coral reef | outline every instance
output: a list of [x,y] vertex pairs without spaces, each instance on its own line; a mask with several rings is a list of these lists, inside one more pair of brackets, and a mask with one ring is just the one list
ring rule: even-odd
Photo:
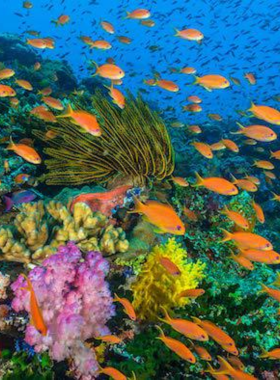
[[129,244],[125,237],[124,231],[120,227],[115,227],[109,222],[108,218],[99,212],[92,212],[89,206],[83,203],[77,203],[73,208],[72,214],[62,203],[51,201],[45,205],[41,201],[33,204],[25,204],[21,206],[21,211],[14,220],[15,232],[8,228],[2,228],[0,231],[0,248],[3,254],[2,260],[15,261],[26,263],[33,261],[40,262],[55,252],[60,245],[64,245],[70,240],[76,242],[79,247],[85,251],[94,250],[100,250],[105,255],[109,255],[119,252],[125,252],[128,248]]
[[[205,264],[200,261],[194,262],[187,262],[187,253],[176,240],[173,238],[168,240],[166,244],[154,247],[148,256],[146,261],[143,265],[140,272],[131,286],[133,294],[133,305],[140,319],[145,320],[155,320],[162,311],[163,306],[168,312],[173,308],[181,308],[187,305],[191,301],[186,297],[180,297],[180,293],[184,290],[196,288],[200,282],[204,277]],[[160,264],[160,257],[165,257],[172,261],[179,269],[181,273],[178,277],[168,273],[164,266]]]
[[[99,252],[90,252],[83,257],[79,249],[72,243],[68,243],[65,247],[60,247],[57,253],[44,261],[41,266],[30,271],[28,276],[32,283],[47,329],[47,335],[43,336],[32,324],[28,325],[25,332],[25,341],[34,347],[36,352],[48,352],[52,360],[61,361],[67,358],[70,362],[72,370],[77,378],[84,376],[92,380],[99,370],[94,351],[86,343],[87,339],[109,334],[109,330],[105,325],[114,314],[114,309],[109,289],[105,277],[109,270],[108,263]],[[15,294],[12,304],[13,309],[18,312],[22,310],[30,313],[29,292],[23,289],[25,282],[24,277],[20,276],[11,286]]]
[[99,119],[103,131],[101,136],[97,139],[89,134],[82,133],[76,125],[64,121],[51,127],[51,130],[58,136],[51,140],[46,141],[45,134],[42,130],[33,131],[36,136],[47,142],[51,146],[45,149],[45,153],[51,157],[45,161],[48,171],[42,178],[49,184],[53,185],[60,184],[83,184],[95,181],[101,183],[116,176],[129,177],[134,185],[144,185],[150,176],[161,180],[167,176],[171,175],[174,169],[174,161],[173,152],[169,136],[163,122],[155,112],[150,110],[141,98],[134,99],[130,97],[127,101],[125,109],[121,111],[117,110],[108,100],[98,93],[94,96],[93,105]]

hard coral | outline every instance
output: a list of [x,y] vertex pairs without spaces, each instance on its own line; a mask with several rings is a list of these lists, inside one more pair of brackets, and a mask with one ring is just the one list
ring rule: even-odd
[[124,231],[111,225],[108,218],[99,212],[92,212],[89,206],[83,203],[76,203],[71,213],[62,203],[51,201],[45,206],[42,201],[35,203],[22,205],[21,211],[16,217],[14,224],[16,228],[15,234],[9,229],[0,229],[0,248],[4,254],[3,259],[10,261],[17,261],[27,263],[31,261],[41,261],[56,252],[57,247],[64,245],[70,240],[76,242],[81,249],[88,250],[100,250],[105,255],[109,255],[119,252],[125,252],[128,248],[129,244],[125,237]]
[[150,109],[140,98],[135,99],[128,97],[125,109],[121,111],[117,110],[101,93],[97,93],[94,97],[93,105],[101,124],[102,134],[98,139],[82,131],[77,125],[64,121],[59,124],[51,126],[51,130],[57,135],[53,140],[47,140],[44,131],[36,130],[34,134],[51,146],[44,150],[51,159],[44,160],[49,172],[41,178],[51,185],[80,184],[94,182],[104,183],[113,177],[130,178],[132,183],[136,185],[144,185],[149,176],[161,180],[172,174],[174,167],[174,157],[171,142],[165,126],[158,114]]
[[[179,294],[184,290],[196,288],[202,278],[204,278],[203,270],[205,269],[205,265],[200,260],[195,263],[186,261],[187,257],[187,253],[176,240],[173,238],[168,240],[166,244],[154,247],[148,257],[135,281],[131,287],[134,299],[133,304],[140,319],[147,320],[155,320],[162,311],[161,307],[164,307],[168,312],[171,308],[178,307],[183,307],[191,301],[185,297],[180,298]],[[160,258],[164,256],[172,261],[179,269],[181,273],[179,276],[174,276],[168,273],[164,266],[160,265]]]
[[[57,361],[69,359],[77,378],[85,377],[93,380],[99,369],[94,351],[87,346],[86,340],[93,337],[109,334],[109,330],[106,326],[107,321],[114,315],[113,301],[105,277],[109,269],[108,263],[99,252],[89,252],[84,258],[74,243],[68,243],[65,247],[60,247],[57,253],[44,261],[40,267],[36,267],[27,275],[31,281],[48,331],[45,337],[31,324],[28,325],[25,334],[25,341],[35,347],[35,352],[43,352],[48,351],[51,358]],[[12,304],[13,309],[17,312],[24,310],[30,313],[30,297],[29,292],[21,288],[26,284],[24,278],[20,275],[11,287],[15,294]]]

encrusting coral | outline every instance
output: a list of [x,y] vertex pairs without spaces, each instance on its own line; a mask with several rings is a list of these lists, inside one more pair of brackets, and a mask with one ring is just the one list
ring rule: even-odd
[[[74,243],[68,243],[67,245],[59,248],[57,253],[44,261],[41,266],[37,266],[29,272],[28,277],[32,284],[47,330],[46,336],[40,333],[33,324],[29,323],[25,332],[25,341],[35,348],[36,353],[48,351],[51,358],[57,361],[68,359],[71,365],[71,369],[77,379],[83,378],[94,379],[99,369],[95,352],[85,341],[91,338],[111,333],[106,326],[107,321],[114,315],[113,301],[105,277],[109,270],[108,262],[102,256],[100,252],[89,252],[84,257]],[[24,310],[30,314],[30,294],[24,287],[27,281],[21,275],[11,286],[15,294],[12,304],[13,309],[17,312]]]
[[83,133],[79,127],[70,122],[64,120],[50,127],[56,137],[50,140],[46,138],[44,131],[38,130],[34,131],[34,135],[45,141],[51,147],[45,148],[45,153],[51,158],[44,161],[49,172],[41,177],[48,184],[52,185],[81,184],[93,182],[102,183],[113,177],[120,176],[125,178],[129,177],[134,185],[143,185],[151,177],[161,180],[172,174],[174,167],[174,157],[172,145],[166,128],[161,118],[144,103],[140,97],[134,100],[131,96],[127,100],[125,109],[121,111],[116,109],[105,97],[98,93],[93,97],[93,104],[102,128],[102,135],[97,138],[87,133]]
[[[143,265],[140,272],[131,286],[133,294],[133,305],[139,318],[143,320],[155,320],[162,311],[162,307],[169,311],[175,307],[179,308],[183,307],[189,303],[190,299],[186,297],[179,297],[180,293],[184,290],[196,288],[200,282],[204,277],[205,264],[198,260],[197,262],[187,262],[187,253],[175,239],[171,237],[166,244],[154,247],[148,256],[147,260]],[[177,266],[181,273],[175,276],[169,273],[160,262],[161,257],[168,258]]]
[[110,255],[119,252],[125,252],[128,248],[129,244],[125,237],[125,233],[121,228],[117,228],[112,225],[107,217],[99,212],[92,212],[89,206],[83,203],[78,203],[74,205],[72,213],[60,202],[51,201],[45,205],[42,201],[32,204],[22,204],[21,211],[16,217],[14,223],[16,230],[14,233],[11,229],[0,229],[0,248],[3,254],[2,259],[9,261],[16,261],[26,263],[32,261],[39,262],[56,252],[57,247],[64,245],[69,241],[74,241],[81,249],[86,251],[93,250],[99,250],[105,255]]

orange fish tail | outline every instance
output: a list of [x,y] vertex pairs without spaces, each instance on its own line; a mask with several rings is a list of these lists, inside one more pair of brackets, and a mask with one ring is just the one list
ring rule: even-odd
[[160,320],[165,321],[163,322],[168,323],[172,320],[171,319],[165,307],[161,306],[161,308],[164,312],[165,316],[165,319],[161,319],[160,317]]
[[195,185],[192,185],[196,187],[197,186],[203,186],[204,181],[202,177],[196,172],[195,173],[196,179],[197,181]]
[[156,325],[155,326],[159,331],[161,335],[161,336],[157,338],[159,339],[166,337],[165,336],[164,332],[163,331],[160,326]]
[[56,118],[64,118],[71,117],[73,113],[73,110],[70,104],[68,104],[64,113],[60,115],[56,116]]
[[269,356],[267,351],[265,349],[261,347],[261,352],[262,350],[261,356],[260,354],[259,358],[267,358]]
[[142,213],[145,206],[144,205],[141,201],[139,201],[134,195],[133,200],[134,198],[135,208],[132,210],[128,211],[128,213]]
[[220,356],[218,356],[218,360],[220,364],[219,373],[220,374],[231,374],[235,372],[233,367],[223,358]]
[[223,242],[230,241],[232,238],[232,234],[224,229],[221,229],[224,235],[223,239],[220,241]]

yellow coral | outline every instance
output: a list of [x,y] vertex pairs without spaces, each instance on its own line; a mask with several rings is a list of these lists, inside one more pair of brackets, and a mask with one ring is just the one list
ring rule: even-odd
[[[139,318],[143,320],[155,320],[161,312],[161,305],[168,311],[175,307],[185,307],[191,300],[185,297],[179,298],[179,294],[184,290],[196,288],[201,280],[205,277],[203,272],[205,268],[205,264],[198,260],[197,262],[187,262],[187,252],[181,248],[181,244],[176,242],[175,238],[170,238],[165,245],[155,246],[149,255],[134,283],[132,284],[131,289],[133,292],[133,305]],[[178,276],[174,276],[168,273],[166,269],[160,264],[160,257],[165,256],[172,261],[180,270],[181,274]]]

